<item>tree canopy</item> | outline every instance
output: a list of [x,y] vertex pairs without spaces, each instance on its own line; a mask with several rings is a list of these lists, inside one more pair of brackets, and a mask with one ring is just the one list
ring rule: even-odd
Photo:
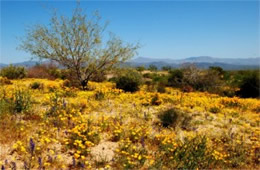
[[79,4],[74,11],[72,17],[67,17],[59,15],[55,12],[51,18],[49,25],[32,25],[27,31],[27,33],[22,42],[20,47],[27,52],[31,53],[32,55],[41,59],[47,59],[53,61],[55,61],[61,65],[69,69],[82,86],[85,89],[89,80],[98,72],[102,73],[129,59],[135,55],[139,46],[138,44],[125,43],[119,38],[112,34],[109,35],[109,39],[105,41],[103,35],[106,28],[106,24],[101,24],[101,18],[96,12],[89,18],[83,11]]

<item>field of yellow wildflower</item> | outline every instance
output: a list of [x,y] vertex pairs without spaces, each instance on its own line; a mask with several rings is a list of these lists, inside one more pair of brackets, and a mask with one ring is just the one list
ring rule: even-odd
[[145,85],[138,91],[134,93],[127,93],[115,88],[115,84],[110,82],[96,83],[91,81],[88,85],[88,90],[84,91],[66,86],[64,80],[22,79],[0,84],[0,91],[0,166],[4,169],[103,169],[206,169],[217,169],[222,168],[238,169],[259,168],[260,154],[259,123],[260,103],[259,99],[253,99],[229,98],[203,92],[196,92],[184,93],[177,89],[167,88],[165,93],[148,92]]

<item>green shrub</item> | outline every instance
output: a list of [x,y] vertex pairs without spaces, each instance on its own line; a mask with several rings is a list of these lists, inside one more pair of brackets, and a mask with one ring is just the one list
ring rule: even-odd
[[47,111],[46,116],[53,117],[59,116],[58,115],[59,111],[60,111],[64,108],[66,108],[62,106],[64,106],[64,101],[62,97],[62,94],[56,91],[54,91],[54,93],[50,96],[50,100],[48,104],[49,108]]
[[43,84],[39,82],[34,82],[30,84],[30,88],[33,89],[43,89]]
[[182,116],[181,125],[180,124],[181,129],[186,130],[191,130],[191,126],[190,126],[192,118],[191,116],[183,114]]
[[207,149],[207,140],[205,136],[196,136],[190,139],[187,139],[183,142],[176,141],[172,143],[172,142],[161,143],[159,146],[159,151],[156,155],[156,159],[155,163],[148,169],[210,169],[213,167],[210,165],[214,164],[214,159],[210,150]]
[[260,96],[260,78],[259,71],[255,71],[257,72],[248,73],[242,80],[242,81],[239,86],[240,90],[237,93],[238,96],[245,98],[259,98]]
[[28,111],[31,106],[31,96],[29,92],[29,91],[19,89],[15,91],[14,96],[14,100],[13,98],[14,104],[14,111],[18,113],[25,112],[23,111]]
[[118,76],[115,81],[116,81],[116,87],[125,91],[126,92],[134,92],[139,90],[139,87],[142,83],[142,78],[141,74],[135,71],[127,71],[125,74],[121,75]]
[[235,88],[230,88],[228,89],[223,89],[220,95],[228,97],[235,97],[236,93],[235,89],[236,90]]
[[243,137],[237,134],[238,133],[233,133],[229,134],[225,133],[221,136],[214,140],[214,143],[212,147],[216,149],[213,150],[221,150],[225,152],[226,154],[224,158],[225,161],[222,160],[220,165],[232,168],[233,169],[244,167],[250,164],[257,164],[257,162],[255,162],[255,157],[257,161],[258,158],[259,160],[259,155],[258,148],[253,145],[255,144],[249,144],[242,140]]
[[174,160],[176,167],[173,168],[180,169],[198,169],[196,168],[202,169],[209,168],[209,167],[213,160],[213,158],[210,152],[207,152],[207,144],[206,137],[197,136],[195,138],[185,141],[182,147],[178,147],[175,154],[174,155]]
[[21,113],[28,112],[31,107],[32,100],[31,99],[31,95],[29,91],[24,89],[15,89],[15,90],[11,92],[11,97],[8,97],[5,90],[1,90],[0,103],[0,113],[5,113],[16,114]]
[[163,66],[161,69],[164,71],[169,71],[173,68],[170,66]]
[[215,69],[219,69],[218,68],[214,68],[206,70],[204,70],[200,69],[193,65],[189,65],[180,70],[174,70],[170,72],[170,75],[168,81],[170,86],[175,87],[179,87],[188,86],[192,87],[192,89],[199,91],[206,91],[212,93],[221,93],[221,88],[219,88],[223,86],[222,76],[220,72]]
[[144,71],[145,69],[145,67],[143,66],[140,66],[136,67],[136,70],[140,72]]
[[219,108],[215,106],[213,107],[212,107],[208,110],[212,113],[219,113],[220,112],[220,108]]
[[165,93],[166,92],[165,85],[163,84],[159,84],[157,87],[157,92],[161,93]]
[[26,71],[24,67],[9,65],[9,66],[2,69],[1,70],[0,75],[9,79],[20,79],[26,77]]
[[[17,89],[19,88],[7,93],[5,89],[2,89],[0,92],[0,116],[4,115],[5,114],[16,114],[25,113],[29,113],[31,106],[32,102],[31,97],[31,95],[29,91],[24,89]],[[8,95],[6,94],[11,93]]]
[[5,114],[10,113],[10,103],[6,101],[8,100],[6,100],[1,98],[0,101],[0,118],[5,115]]
[[151,101],[151,105],[157,105],[157,106],[161,104],[162,102],[159,97],[157,93],[152,99]]
[[186,130],[190,130],[191,129],[190,124],[192,117],[187,114],[182,112],[179,110],[174,108],[170,108],[170,109],[164,111],[158,116],[161,122],[164,127],[171,127],[176,128],[177,126],[181,128]]
[[170,109],[169,109],[165,111],[161,114],[159,116],[160,121],[161,119],[162,124],[164,127],[168,127],[170,126],[175,127],[177,125],[177,121],[180,115],[179,111],[173,108],[172,108]]
[[166,76],[162,74],[163,75],[157,74],[152,74],[152,77],[153,83],[162,85],[166,86],[168,84],[168,80],[167,76]]
[[224,78],[224,74],[227,73],[223,70],[224,69],[218,66],[210,66],[209,69],[210,71],[214,71],[215,72],[220,76],[223,78]]
[[[226,147],[224,148],[228,151],[229,155],[228,160],[229,158],[230,163],[229,163],[232,168],[234,168],[243,167],[247,161],[251,161],[254,159],[248,160],[246,159],[248,159],[248,155],[250,155],[250,153],[248,153],[249,147],[248,149],[243,140],[241,143],[237,143],[230,141],[228,141],[225,145]],[[258,154],[258,159],[259,157],[259,152]]]
[[105,98],[105,94],[101,91],[97,91],[95,94],[95,99],[97,100],[101,100]]
[[182,70],[176,69],[178,70],[173,70],[169,72],[170,74],[168,78],[168,85],[174,87],[181,87],[183,80],[184,77],[183,74]]
[[[144,78],[148,78],[148,81],[147,79],[145,83],[147,86],[147,91],[154,92],[156,91],[160,93],[164,93],[165,91],[165,87],[167,86],[168,82],[168,78],[167,76],[162,74],[162,75],[155,73],[147,73],[143,75]],[[152,81],[150,80],[151,78],[152,80]]]
[[146,73],[142,75],[144,76],[142,77],[147,78],[152,78],[151,74],[152,75],[151,73]]
[[151,65],[150,64],[148,69],[151,71],[157,71],[158,70],[157,66],[156,66],[152,64]]
[[156,73],[146,73],[142,75],[144,76],[142,77],[152,79],[154,81],[155,78],[156,80],[156,77],[160,76]]

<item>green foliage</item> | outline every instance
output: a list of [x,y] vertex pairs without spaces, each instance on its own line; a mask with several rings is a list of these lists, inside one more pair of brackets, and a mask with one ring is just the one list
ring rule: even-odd
[[184,142],[172,143],[161,144],[159,147],[159,151],[156,156],[157,156],[156,162],[153,165],[150,169],[210,169],[211,166],[214,160],[213,156],[212,156],[210,151],[207,148],[207,140],[205,136],[197,136],[190,139],[186,139]]
[[99,73],[102,73],[115,67],[120,63],[129,59],[135,55],[139,45],[137,44],[124,43],[121,39],[111,34],[108,38],[104,38],[103,34],[105,30],[106,26],[97,12],[92,16],[87,16],[78,4],[71,17],[59,16],[55,12],[48,25],[43,25],[39,24],[31,26],[28,30],[21,44],[20,48],[40,58],[54,61],[70,70],[76,80],[82,87],[85,91],[89,80]]
[[5,115],[5,114],[10,113],[10,103],[8,103],[8,101],[2,98],[0,100],[0,118]]
[[226,84],[225,83],[224,81],[223,83],[223,74],[225,74],[220,71],[212,70],[210,70],[210,69],[206,71],[202,77],[202,91],[208,91],[208,92],[221,94],[222,92],[222,91],[221,87]]
[[145,69],[145,67],[143,66],[140,66],[136,67],[136,70],[140,72],[144,71]]
[[[149,91],[156,91],[160,92],[161,89],[164,91],[163,87],[167,86],[181,88],[183,92],[200,91],[206,91],[210,93],[218,94],[224,96],[233,97],[236,95],[246,98],[250,97],[255,98],[260,97],[260,75],[259,71],[242,70],[238,71],[225,71],[220,67],[211,67],[206,70],[199,69],[193,65],[188,65],[183,68],[179,69],[170,70],[168,75],[161,75],[157,73],[145,73],[143,76],[146,78],[152,79],[152,82],[147,83],[147,88],[148,86]],[[241,89],[237,92],[236,92],[238,88]],[[160,86],[162,87],[160,90]]]
[[13,108],[16,114],[17,113],[21,113],[27,111],[28,111],[31,106],[31,95],[28,90],[17,89],[16,91],[15,89],[14,95],[12,99],[13,103]]
[[190,124],[192,117],[187,114],[182,112],[179,110],[175,108],[171,108],[164,111],[160,114],[158,116],[162,124],[162,126],[167,127],[172,127],[174,128],[179,127],[186,130],[190,130],[191,129]]
[[148,69],[151,71],[157,71],[158,70],[157,66],[156,66],[152,64],[151,65],[150,64]]
[[128,71],[122,75],[120,75],[116,78],[115,82],[116,80],[116,87],[120,89],[122,89],[126,92],[134,92],[139,90],[139,87],[142,83],[142,75],[135,71]]
[[177,70],[173,70],[169,72],[170,76],[169,74],[168,81],[168,85],[172,87],[181,87],[183,81],[184,75],[183,76],[183,71],[179,69],[175,69]]
[[163,66],[162,69],[164,71],[170,71],[172,69],[171,66]]
[[93,74],[93,75],[90,79],[91,81],[98,82],[102,82],[106,80],[107,78],[106,79],[106,74],[103,72],[97,71],[97,72]]
[[24,67],[9,65],[9,66],[2,68],[0,72],[0,75],[9,79],[21,79],[25,77],[26,77],[26,71]]
[[248,153],[249,148],[246,148],[245,143],[243,141],[240,143],[238,144],[237,142],[236,144],[232,143],[232,139],[231,141],[230,139],[228,145],[227,143],[225,149],[228,151],[229,155],[228,159],[229,159],[231,167],[235,168],[242,167],[244,166],[247,161],[247,156],[251,153]]
[[250,164],[251,163],[255,164],[254,160],[255,158],[258,159],[259,157],[259,153],[256,151],[258,150],[254,145],[256,144],[250,145],[246,144],[242,137],[235,133],[227,134],[223,133],[222,136],[217,139],[213,140],[215,141],[215,146],[217,147],[222,145],[224,147],[220,150],[222,150],[226,152],[225,157],[225,161],[221,164],[219,165],[230,167],[232,168],[245,167],[246,164]]
[[156,91],[160,93],[164,93],[166,92],[165,87],[167,86],[168,82],[167,76],[162,74],[163,75],[155,74],[154,74],[152,78],[152,83],[156,89]]
[[30,88],[33,89],[43,89],[43,84],[39,82],[34,82],[30,84]]
[[95,99],[97,100],[101,100],[105,98],[105,94],[101,91],[97,91],[96,93],[95,91]]
[[147,73],[142,76],[149,79],[153,79],[152,80],[148,80],[144,83],[147,85],[147,90],[151,92],[155,92],[155,91],[160,93],[164,93],[166,92],[165,87],[167,86],[168,82],[168,76],[163,74],[153,73]]
[[213,93],[219,93],[220,91],[220,87],[224,84],[221,80],[222,75],[217,71],[213,68],[208,70],[202,70],[193,65],[188,65],[181,69],[174,70],[170,71],[170,74],[168,80],[168,85],[174,87],[179,87],[189,86],[193,89],[199,91],[207,91]]
[[201,70],[195,67],[188,67],[190,68],[185,68],[184,73],[184,80],[185,84],[189,85],[194,89],[200,91],[210,91],[212,87],[213,88],[218,85],[217,83],[218,79],[218,75],[213,71],[208,70],[206,71]]
[[212,113],[219,113],[220,112],[220,108],[219,108],[215,106],[213,107],[211,107],[209,111]]
[[196,169],[198,168],[203,169],[208,168],[213,160],[213,158],[210,152],[207,152],[206,143],[207,145],[206,137],[202,137],[198,136],[190,140],[185,141],[183,145],[182,146],[177,148],[176,152],[174,155],[174,160],[176,167],[173,168],[180,169]]
[[144,79],[145,78],[149,78],[152,79],[152,78],[155,73],[147,73],[143,74]]
[[49,104],[48,102],[49,108],[47,111],[46,116],[52,116],[56,117],[58,114],[60,110],[62,110],[64,102],[64,100],[62,98],[61,94],[55,91],[54,92],[50,97]]
[[11,92],[11,96],[8,97],[7,92],[3,89],[1,90],[0,101],[0,114],[19,114],[27,112],[30,110],[32,103],[31,95],[29,91],[24,89],[17,88]]
[[235,97],[236,93],[235,88],[231,86],[228,86],[231,88],[227,89],[223,89],[220,95],[228,97]]
[[161,93],[165,93],[166,92],[165,85],[163,84],[158,84],[157,88],[157,92]]
[[224,76],[225,72],[221,67],[215,66],[211,66],[210,65],[209,70],[214,71],[220,76]]
[[240,90],[236,93],[241,97],[246,98],[255,98],[260,97],[260,75],[259,71],[254,71],[256,72],[251,72],[246,75],[243,77],[241,82],[239,86]]
[[157,106],[161,104],[162,103],[160,99],[159,98],[158,94],[157,94],[152,98],[151,103],[151,105],[157,105]]
[[152,73],[152,78],[151,76],[153,83],[158,84],[165,85],[166,86],[168,82],[167,76],[163,74],[158,74],[154,73],[153,75]]
[[173,108],[172,108],[170,109],[169,109],[165,111],[161,114],[159,116],[160,121],[161,119],[162,124],[164,127],[168,127],[170,126],[175,127],[177,125],[177,121],[180,115],[179,111]]

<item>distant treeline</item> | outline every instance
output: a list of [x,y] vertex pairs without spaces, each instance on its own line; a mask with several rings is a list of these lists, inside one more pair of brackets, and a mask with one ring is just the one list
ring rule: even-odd
[[[180,88],[183,92],[200,91],[219,94],[219,95],[231,97],[236,96],[247,98],[259,98],[260,94],[260,70],[236,70],[230,71],[224,70],[220,67],[211,67],[208,69],[200,69],[193,65],[185,65],[181,68],[176,69],[169,67],[163,67],[160,71],[155,65],[151,65],[147,68],[141,66],[129,68],[120,68],[109,70],[105,73],[96,73],[91,79],[91,81],[101,82],[104,81],[112,81],[116,82],[118,88],[131,92],[138,90],[140,85],[144,84],[152,91],[156,91],[161,93],[165,92],[166,87]],[[38,64],[29,68],[18,66],[9,65],[9,66],[1,69],[0,76],[10,79],[35,78],[49,79],[53,80],[58,79],[65,79],[69,81],[69,86],[75,86],[80,88],[80,85],[74,76],[70,69],[62,69],[53,64],[47,63],[45,64]]]

